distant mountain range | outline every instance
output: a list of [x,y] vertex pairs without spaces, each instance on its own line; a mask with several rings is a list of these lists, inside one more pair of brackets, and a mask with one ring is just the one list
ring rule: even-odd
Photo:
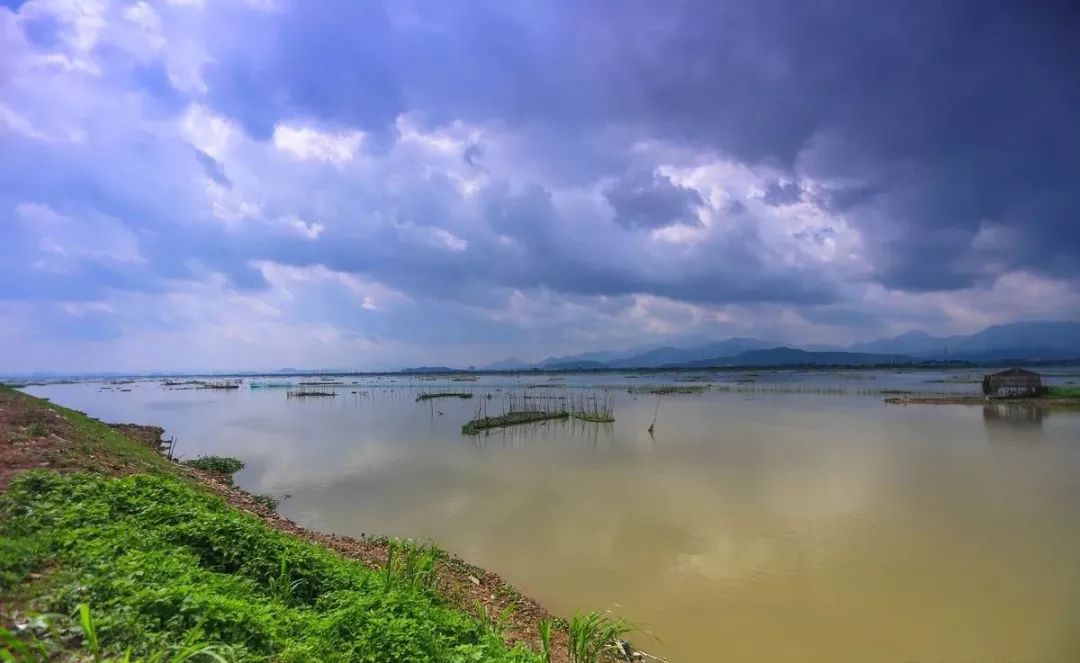
[[[417,367],[409,367],[401,369],[399,373],[425,375],[451,373],[463,373],[468,372],[466,369],[454,368],[443,366],[419,366]],[[502,369],[489,369],[492,370],[504,370]],[[518,369],[509,369],[513,371]]]
[[484,367],[484,370],[499,371],[512,371],[529,369],[533,365],[516,358],[509,358],[504,360],[494,362]]
[[778,347],[769,349],[745,351],[734,356],[706,359],[678,364],[677,367],[758,366],[809,365],[870,365],[904,363],[910,363],[913,359],[908,355],[830,351],[810,351],[785,347]]
[[849,349],[862,352],[895,352],[919,357],[940,358],[968,358],[972,360],[984,360],[996,358],[1062,359],[1080,357],[1080,322],[1064,321],[1060,322],[1026,322],[992,326],[974,334],[936,337],[920,331],[915,331],[892,338],[855,344]]
[[[822,365],[881,365],[938,362],[945,360],[987,364],[1016,364],[1072,360],[1080,361],[1080,321],[1052,322],[1022,322],[992,326],[970,335],[934,336],[922,331],[912,331],[894,337],[855,343],[845,347],[811,344],[796,347],[771,340],[737,337],[719,341],[699,336],[689,336],[618,350],[601,350],[573,355],[550,357],[533,364],[512,357],[476,369],[483,371],[567,370],[595,370]],[[275,371],[205,372],[196,371],[135,373],[109,372],[58,373],[37,372],[8,376],[17,379],[54,379],[64,377],[97,378],[126,376],[289,375],[342,375],[363,373],[347,369],[299,369],[289,367]],[[418,366],[400,370],[407,374],[454,374],[467,372],[473,369],[442,366]]]
[[490,364],[481,370],[581,370],[682,367],[796,365],[856,365],[906,363],[949,360],[973,362],[1059,360],[1080,358],[1080,321],[1024,322],[992,326],[974,334],[937,337],[922,331],[913,331],[897,336],[835,348],[809,345],[805,348],[789,347],[773,341],[739,337],[718,341],[692,337],[666,343],[619,350],[603,350],[560,357],[551,357],[532,365],[514,358]]

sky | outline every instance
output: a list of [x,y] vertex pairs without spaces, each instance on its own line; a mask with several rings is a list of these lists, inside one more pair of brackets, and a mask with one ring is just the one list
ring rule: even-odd
[[415,365],[476,365],[511,356],[531,361],[558,354],[638,345],[676,337],[751,336],[795,344],[843,344],[919,329],[938,334],[969,333],[998,322],[1080,318],[1080,7],[1068,2],[796,0],[415,0],[171,0],[145,3],[105,0],[0,0],[0,371],[258,370],[297,366],[376,370]]

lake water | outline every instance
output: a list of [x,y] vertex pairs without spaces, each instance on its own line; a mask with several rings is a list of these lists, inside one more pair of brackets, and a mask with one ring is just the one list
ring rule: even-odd
[[[653,436],[646,432],[657,408],[657,395],[628,393],[627,388],[673,377],[568,376],[564,379],[495,377],[475,382],[420,381],[414,378],[347,378],[334,398],[287,399],[285,390],[170,390],[151,380],[102,391],[100,382],[32,387],[29,391],[106,420],[163,425],[186,457],[215,452],[247,461],[236,482],[252,492],[285,496],[278,511],[310,528],[350,535],[368,533],[427,538],[477,564],[493,570],[558,614],[609,608],[657,636],[635,635],[637,645],[675,661],[780,661],[1061,662],[1080,660],[1080,413],[978,407],[885,405],[873,389],[976,390],[971,382],[928,382],[952,376],[918,373],[863,372],[858,374],[770,373],[752,376],[755,391],[669,395],[661,399]],[[614,424],[555,421],[464,437],[459,431],[482,399],[496,413],[506,394],[582,393],[603,387],[615,398]],[[476,392],[477,399],[416,402],[418,392],[446,388]],[[801,393],[841,387],[845,394]]]

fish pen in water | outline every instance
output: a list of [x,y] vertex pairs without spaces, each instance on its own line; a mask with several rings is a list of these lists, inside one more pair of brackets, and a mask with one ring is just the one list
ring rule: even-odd
[[694,385],[690,386],[684,385],[671,385],[649,386],[633,387],[627,390],[628,393],[635,394],[642,394],[642,393],[659,395],[680,394],[691,394],[702,393],[710,390],[715,387],[709,383],[702,385]]
[[470,399],[474,397],[474,393],[470,392],[454,392],[449,391],[445,392],[422,392],[417,395],[416,401],[422,401],[443,398],[449,398]]
[[476,434],[485,430],[547,420],[575,418],[588,422],[601,423],[613,422],[614,395],[606,394],[600,396],[593,394],[569,394],[504,392],[501,400],[499,414],[489,411],[489,398],[481,398],[474,409],[473,418],[462,427],[463,434]]
[[196,381],[194,384],[196,389],[223,390],[235,390],[240,388],[240,381]]
[[614,422],[613,410],[614,404],[614,396],[607,393],[600,395],[584,393],[586,394],[574,394],[568,397],[570,410],[575,418],[585,421],[599,423],[607,423]]
[[291,389],[295,386],[292,382],[276,381],[253,381],[249,383],[249,389],[279,389],[277,388]]
[[565,400],[551,394],[543,394],[535,395],[512,392],[505,392],[501,401],[501,414],[489,414],[488,402],[493,399],[480,399],[475,407],[472,420],[462,426],[462,434],[473,435],[489,429],[554,419],[564,419],[570,416],[565,405]]
[[295,389],[291,389],[287,391],[287,398],[331,397],[336,397],[336,392],[310,388],[310,387],[301,386]]

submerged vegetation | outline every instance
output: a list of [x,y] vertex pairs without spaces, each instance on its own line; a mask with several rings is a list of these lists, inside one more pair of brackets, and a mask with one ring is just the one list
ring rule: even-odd
[[443,398],[449,398],[470,399],[474,397],[473,392],[455,392],[447,391],[445,392],[422,392],[417,395],[416,401],[420,401]]
[[302,386],[295,389],[289,389],[287,392],[287,398],[327,397],[335,397],[337,392],[329,391],[325,391],[308,387]]
[[268,389],[283,388],[290,389],[294,387],[293,382],[283,381],[253,381],[249,383],[249,389]]
[[564,419],[570,416],[568,412],[562,411],[516,411],[501,415],[489,417],[485,416],[475,418],[462,426],[462,434],[473,435],[489,429],[554,419]]
[[679,385],[649,386],[637,387],[629,389],[627,393],[638,394],[643,393],[660,395],[683,394],[691,394],[702,393],[710,390],[711,385],[706,384],[704,385]]
[[223,390],[235,390],[240,388],[240,383],[236,381],[208,382],[204,381],[196,381],[194,384],[196,389]]

